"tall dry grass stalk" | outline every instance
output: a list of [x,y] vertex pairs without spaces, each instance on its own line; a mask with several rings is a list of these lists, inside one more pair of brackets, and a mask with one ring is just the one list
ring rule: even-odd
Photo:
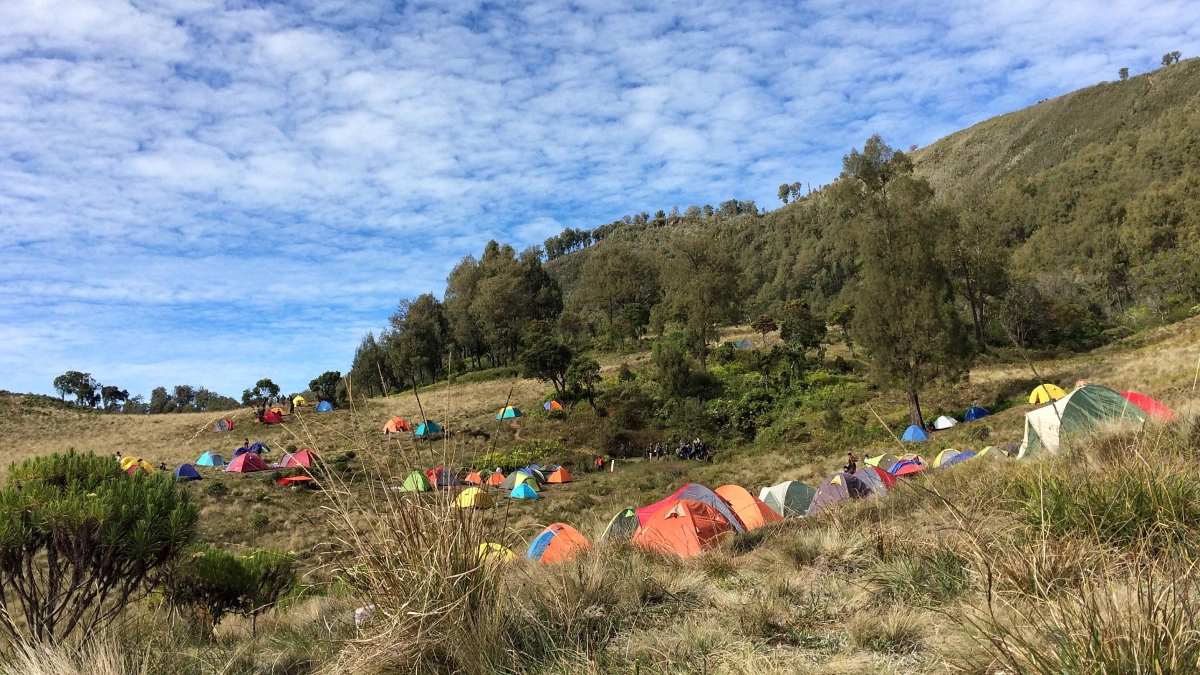
[[95,639],[81,647],[65,645],[54,646],[27,643],[17,645],[11,658],[0,665],[0,675],[135,675],[150,671],[149,651],[131,652],[111,640]]

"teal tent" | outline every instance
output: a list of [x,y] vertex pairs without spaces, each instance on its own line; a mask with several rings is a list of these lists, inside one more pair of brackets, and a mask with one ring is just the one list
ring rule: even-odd
[[435,421],[427,421],[419,425],[415,431],[415,435],[419,437],[436,435],[442,433],[442,429]]
[[539,498],[536,492],[528,484],[523,483],[519,484],[510,492],[509,497],[516,499],[537,499]]
[[523,416],[523,414],[521,410],[513,406],[507,406],[495,415],[496,420],[519,418]]
[[225,465],[225,461],[221,456],[210,451],[205,451],[199,458],[195,464],[199,466],[209,466],[222,467]]

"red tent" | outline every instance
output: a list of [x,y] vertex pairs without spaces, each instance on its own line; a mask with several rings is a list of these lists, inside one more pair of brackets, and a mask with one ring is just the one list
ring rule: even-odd
[[1148,396],[1134,392],[1121,392],[1119,394],[1150,415],[1162,419],[1174,419],[1175,415],[1169,408],[1158,401]]
[[311,467],[314,462],[318,460],[316,453],[309,449],[304,449],[294,453],[285,454],[281,459],[278,465],[279,468],[306,467]]
[[264,413],[262,417],[262,422],[266,424],[275,424],[282,423],[283,420],[281,415],[273,410],[269,410]]
[[226,468],[226,472],[237,472],[242,473],[267,470],[268,468],[259,455],[253,452],[248,452],[239,456],[229,463]]
[[285,486],[294,485],[298,485],[313,484],[314,479],[309,476],[294,476],[290,477],[287,477],[276,480],[277,484]]

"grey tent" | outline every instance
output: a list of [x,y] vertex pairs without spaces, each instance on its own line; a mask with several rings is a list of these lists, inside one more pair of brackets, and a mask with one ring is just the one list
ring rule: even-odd
[[844,500],[862,498],[870,494],[871,490],[862,480],[844,472],[839,472],[831,475],[819,486],[806,515],[812,515],[824,508]]
[[888,489],[882,478],[878,474],[875,467],[868,466],[858,470],[853,476],[861,481],[876,495],[884,496],[888,493]]

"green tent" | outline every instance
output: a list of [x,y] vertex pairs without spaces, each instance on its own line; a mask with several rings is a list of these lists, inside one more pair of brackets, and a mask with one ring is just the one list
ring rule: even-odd
[[501,489],[510,490],[515,489],[518,485],[525,484],[529,485],[535,492],[540,492],[540,488],[537,479],[529,475],[518,470],[509,475],[501,485]]
[[1115,391],[1102,386],[1089,384],[1078,388],[1053,403],[1026,414],[1025,419],[1025,433],[1018,457],[1033,455],[1040,451],[1056,452],[1060,449],[1067,436],[1091,433],[1099,430],[1101,425],[1119,423],[1123,421],[1143,422],[1146,418],[1145,412]]
[[418,470],[413,470],[405,480],[399,491],[404,492],[418,492],[431,491],[433,488],[426,474]]
[[786,481],[774,486],[761,488],[759,499],[782,517],[794,517],[803,516],[807,511],[816,491],[811,487],[797,481]]
[[521,410],[513,406],[505,406],[495,417],[496,420],[509,419],[517,418],[524,416]]
[[609,522],[601,537],[601,542],[612,540],[630,540],[639,526],[639,520],[635,510],[626,508],[615,515]]

